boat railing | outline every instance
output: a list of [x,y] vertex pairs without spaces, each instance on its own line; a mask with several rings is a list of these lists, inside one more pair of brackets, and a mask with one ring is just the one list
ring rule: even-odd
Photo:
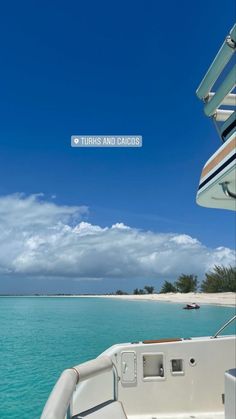
[[118,397],[118,377],[116,368],[111,359],[106,356],[102,356],[84,363],[64,371],[55,385],[42,412],[41,419],[69,419],[72,417],[73,405],[73,394],[78,384],[88,379],[104,373],[106,372],[113,371],[113,397],[116,401]]
[[236,320],[236,315],[234,316],[221,327],[214,335],[213,337],[212,335],[212,339],[217,338],[220,333],[226,328],[234,321]]
[[224,42],[207,72],[200,84],[196,92],[199,99],[205,100],[209,94],[211,89],[228,63],[232,57],[234,53],[236,44],[236,24],[235,24],[226,38]]
[[[213,87],[226,68],[227,64],[232,61],[233,56],[236,51],[236,24],[235,24],[228,35],[211,65],[199,86],[196,92],[198,98],[204,101],[204,112],[208,117],[212,117],[215,122],[225,122],[232,116],[233,120],[236,118],[236,114],[235,110],[236,106],[236,95],[234,91],[236,83],[236,66],[235,61],[232,66],[227,69],[228,73],[224,78],[215,91],[210,91]],[[221,106],[226,106],[226,109],[220,109]],[[220,130],[218,129],[219,133],[222,134]]]

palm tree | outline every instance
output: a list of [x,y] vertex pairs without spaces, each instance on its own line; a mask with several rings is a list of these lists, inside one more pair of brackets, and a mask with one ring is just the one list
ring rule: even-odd
[[151,286],[146,285],[145,287],[144,285],[144,290],[145,290],[147,294],[153,294],[154,292],[154,288],[155,287]]
[[202,283],[201,286],[201,291],[204,292],[210,293],[219,292],[236,292],[236,267],[229,266],[229,267],[222,266],[218,265],[215,265],[213,269],[213,270],[208,273],[206,273],[205,278]]
[[197,290],[197,283],[198,285],[197,276],[195,275],[189,275],[181,274],[175,283],[176,288],[178,292],[183,293],[196,292]]
[[160,293],[166,293],[175,292],[177,291],[175,285],[173,283],[166,281],[165,281],[161,288]]

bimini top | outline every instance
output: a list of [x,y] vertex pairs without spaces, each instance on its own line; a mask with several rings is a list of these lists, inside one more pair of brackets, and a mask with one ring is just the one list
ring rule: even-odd
[[236,210],[236,94],[235,90],[236,82],[236,65],[235,61],[236,43],[236,23],[226,38],[216,57],[211,65],[196,92],[199,99],[203,100],[205,114],[212,119],[220,136],[223,143],[217,151],[206,163],[202,171],[200,182],[197,194],[197,203],[205,207],[220,208]]

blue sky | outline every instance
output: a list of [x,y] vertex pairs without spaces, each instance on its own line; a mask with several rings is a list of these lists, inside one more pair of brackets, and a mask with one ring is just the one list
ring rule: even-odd
[[[195,96],[195,91],[207,68],[234,22],[235,10],[234,1],[229,0],[224,3],[208,0],[195,2],[129,1],[109,2],[111,1],[29,1],[4,3],[1,8],[1,64],[0,189],[2,199],[17,193],[23,193],[26,198],[41,192],[44,196],[39,200],[58,207],[88,207],[79,220],[103,228],[122,223],[138,231],[150,231],[154,234],[188,235],[210,250],[220,247],[235,248],[234,228],[235,216],[232,212],[201,208],[196,205],[195,198],[200,172],[205,162],[219,146],[219,141],[211,121],[204,117],[202,105]],[[138,134],[143,136],[143,149],[75,149],[70,147],[70,137],[74,134]],[[2,275],[4,284],[11,282],[9,290],[22,289],[16,271],[10,269],[10,276],[6,279],[6,270]],[[99,286],[82,279],[81,291],[98,290]],[[65,289],[74,290],[72,283],[64,278]],[[46,273],[42,280],[46,290],[50,288]],[[119,274],[112,284],[119,285]],[[30,279],[34,275],[33,270],[28,273]]]

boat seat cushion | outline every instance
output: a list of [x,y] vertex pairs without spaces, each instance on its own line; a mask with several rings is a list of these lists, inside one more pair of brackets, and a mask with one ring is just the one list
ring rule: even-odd
[[84,418],[89,419],[127,419],[123,406],[121,402],[111,400],[111,401],[106,402],[99,405],[93,408],[78,414],[78,415],[73,416],[73,419],[80,419]]

